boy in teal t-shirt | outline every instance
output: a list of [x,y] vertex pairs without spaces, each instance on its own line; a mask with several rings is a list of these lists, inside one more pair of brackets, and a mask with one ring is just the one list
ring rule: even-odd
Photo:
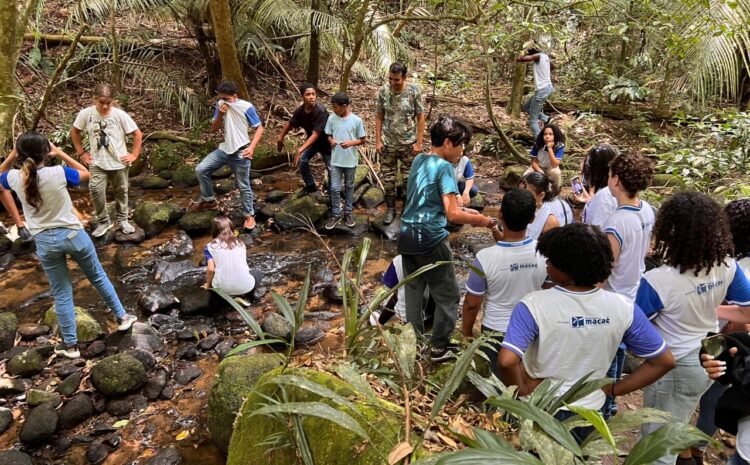
[[354,183],[356,169],[358,162],[358,152],[356,147],[365,143],[366,134],[362,120],[349,109],[350,100],[347,94],[343,92],[339,92],[332,97],[333,114],[329,116],[324,131],[332,148],[330,193],[331,203],[331,217],[324,227],[329,230],[334,228],[342,220],[340,200],[340,192],[345,182],[345,196],[344,219],[347,227],[355,227],[355,222],[352,215],[353,205]]

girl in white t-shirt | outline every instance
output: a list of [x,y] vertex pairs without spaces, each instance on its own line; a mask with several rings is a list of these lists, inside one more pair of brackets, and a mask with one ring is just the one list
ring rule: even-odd
[[255,288],[256,278],[251,272],[247,263],[246,246],[235,234],[231,220],[224,216],[217,216],[212,223],[212,241],[204,248],[204,254],[207,261],[207,272],[206,283],[202,286],[206,289],[213,288],[219,289],[232,296],[240,296],[250,293]]
[[[557,188],[544,173],[532,172],[525,175],[519,185],[519,187],[532,193],[536,201],[536,211],[534,219],[527,229],[528,237],[534,240],[538,240],[541,235],[554,228],[561,226],[561,223],[558,218],[552,205],[557,196],[556,193]],[[571,223],[574,223],[573,218],[571,218]],[[572,216],[572,210],[569,214]]]
[[582,172],[583,182],[585,189],[575,199],[585,204],[583,218],[584,223],[602,227],[604,223],[617,209],[617,201],[610,191],[608,186],[609,164],[618,155],[618,151],[609,144],[599,144],[589,151],[583,165]]

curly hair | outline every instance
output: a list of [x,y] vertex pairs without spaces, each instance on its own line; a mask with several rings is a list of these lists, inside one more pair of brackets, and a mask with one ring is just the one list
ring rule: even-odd
[[750,255],[750,199],[741,199],[733,201],[726,205],[725,210],[728,218],[733,240],[735,257],[743,258]]
[[705,194],[694,192],[682,192],[674,195],[665,202],[659,212],[653,231],[655,242],[655,252],[667,265],[677,268],[682,274],[691,269],[696,276],[703,270],[709,272],[713,267],[722,264],[727,256],[733,256],[734,248],[728,219],[721,206],[714,200]]
[[583,286],[593,286],[606,280],[612,271],[614,256],[608,238],[599,228],[590,225],[574,223],[550,230],[540,237],[537,246],[537,251],[547,258],[554,267],[567,274],[573,279],[576,285]]
[[560,128],[556,125],[552,123],[547,123],[536,137],[534,142],[537,149],[541,149],[545,147],[544,138],[544,131],[548,128],[552,130],[554,137],[554,141],[555,145],[561,144],[565,145],[565,137]]
[[635,197],[637,193],[644,190],[650,186],[652,182],[654,173],[653,164],[650,159],[639,154],[624,154],[616,157],[610,163],[610,170],[613,176],[617,176],[620,182],[625,190],[631,198]]
[[608,183],[609,167],[610,162],[618,156],[618,150],[608,144],[599,144],[590,149],[585,160],[583,168],[583,177],[587,180],[589,185],[594,187],[595,192],[606,187]]

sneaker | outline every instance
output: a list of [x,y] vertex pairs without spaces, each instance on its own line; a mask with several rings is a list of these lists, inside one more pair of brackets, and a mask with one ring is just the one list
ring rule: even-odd
[[114,223],[110,220],[108,220],[104,223],[99,223],[95,229],[92,234],[92,236],[97,238],[100,237],[104,236],[108,231],[114,227]]
[[60,344],[54,347],[54,353],[57,355],[61,355],[66,358],[72,359],[76,359],[81,357],[80,351],[78,349],[77,344]]
[[331,230],[343,219],[339,216],[332,216],[328,221],[325,226],[326,231],[327,230]]
[[119,223],[119,227],[123,234],[131,234],[135,232],[135,227],[134,227],[126,220],[124,220]]
[[118,331],[126,331],[130,329],[137,320],[137,317],[134,315],[126,313],[123,318],[118,318]]
[[18,234],[22,242],[25,243],[31,242],[33,239],[33,237],[30,232],[26,226],[22,226],[24,227],[18,228]]
[[192,201],[189,206],[189,209],[194,212],[198,212],[206,210],[216,209],[218,205],[215,200],[206,201],[202,200]]
[[234,299],[233,300],[240,305],[244,307],[250,307],[251,305],[251,303],[242,297],[234,297]]
[[381,314],[380,311],[374,311],[370,314],[369,318],[369,322],[371,326],[376,327]]
[[253,230],[256,226],[256,221],[254,217],[252,216],[247,216],[245,219],[244,225],[243,226],[245,230]]
[[345,223],[347,227],[352,228],[355,226],[356,226],[356,222],[352,215],[350,214],[346,214],[345,217]]
[[459,347],[456,344],[450,343],[445,347],[443,348],[432,347],[430,350],[430,358],[432,362],[442,362],[448,360],[453,357],[457,356]]

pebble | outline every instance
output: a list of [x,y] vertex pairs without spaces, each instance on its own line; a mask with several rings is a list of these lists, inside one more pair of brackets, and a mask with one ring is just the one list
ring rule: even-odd
[[177,383],[181,385],[186,385],[202,375],[203,374],[202,370],[195,365],[188,365],[177,370],[174,375],[174,378]]
[[86,458],[89,463],[93,465],[98,465],[102,463],[106,459],[109,454],[110,450],[107,446],[100,442],[92,442],[88,447],[86,451]]
[[41,336],[48,334],[50,330],[49,326],[33,323],[24,323],[19,325],[17,330],[23,339],[29,340]]

